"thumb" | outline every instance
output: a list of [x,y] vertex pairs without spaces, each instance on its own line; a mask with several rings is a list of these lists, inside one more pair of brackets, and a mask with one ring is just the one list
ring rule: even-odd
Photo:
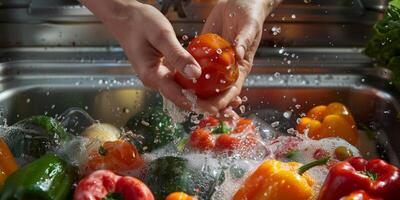
[[247,24],[240,30],[238,35],[235,38],[234,42],[237,55],[237,56],[240,60],[244,59],[246,53],[252,45],[256,37],[257,33],[254,27],[256,26],[249,24]]
[[150,43],[163,55],[165,60],[168,64],[168,68],[172,71],[176,70],[183,74],[186,78],[191,79],[198,78],[201,74],[201,68],[200,66],[190,53],[183,48],[176,37],[174,31],[166,31],[160,31],[162,32],[155,35],[159,35],[153,39],[150,39]]

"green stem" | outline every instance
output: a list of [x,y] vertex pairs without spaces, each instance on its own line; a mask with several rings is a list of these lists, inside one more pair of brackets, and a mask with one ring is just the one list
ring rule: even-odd
[[301,175],[310,169],[316,166],[324,165],[329,161],[330,157],[328,156],[329,157],[324,157],[320,159],[313,161],[302,166],[298,169],[298,173]]

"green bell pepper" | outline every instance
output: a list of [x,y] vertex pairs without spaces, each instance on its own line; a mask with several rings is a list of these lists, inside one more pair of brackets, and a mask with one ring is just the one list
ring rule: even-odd
[[138,136],[134,138],[133,142],[134,142],[140,153],[146,152],[150,152],[155,149],[159,148],[168,144],[177,139],[181,138],[183,133],[183,127],[179,124],[174,124],[170,116],[165,113],[161,107],[153,107],[149,109],[141,112],[132,117],[126,124],[127,129],[131,131]]
[[12,152],[15,157],[29,157],[38,158],[44,154],[51,149],[60,145],[71,139],[71,135],[66,132],[60,122],[50,117],[46,116],[32,116],[34,117],[27,118],[16,123],[6,131],[5,139]]
[[189,161],[185,158],[170,156],[165,156],[157,159],[150,163],[146,169],[144,175],[144,181],[153,193],[156,199],[165,199],[169,193],[178,191],[186,193],[190,195],[197,196],[201,199],[210,199],[215,190],[215,187],[223,182],[224,174],[221,168],[204,167],[202,170],[189,167]]
[[74,168],[59,157],[53,154],[48,154],[25,166],[17,171],[7,178],[1,193],[0,200],[62,200],[67,199],[68,195],[70,194],[75,175]]

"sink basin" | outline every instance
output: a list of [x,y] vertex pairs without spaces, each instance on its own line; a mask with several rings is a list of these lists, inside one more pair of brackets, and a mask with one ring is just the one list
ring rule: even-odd
[[[21,119],[34,115],[44,114],[52,116],[58,116],[66,110],[72,107],[78,107],[87,111],[94,119],[120,126],[124,125],[129,117],[147,107],[162,102],[159,94],[143,87],[139,79],[135,76],[131,67],[127,62],[91,61],[36,61],[5,62],[0,64],[0,111],[0,120],[7,124],[12,124]],[[271,67],[262,62],[256,62],[252,73],[248,78],[242,92],[242,97],[246,96],[247,100],[239,113],[248,114],[255,113],[262,118],[264,110],[274,110],[282,113],[287,111],[291,113],[290,120],[294,123],[299,116],[315,105],[326,104],[336,101],[344,103],[351,110],[359,127],[369,127],[372,131],[377,142],[377,151],[381,157],[399,166],[400,147],[398,143],[400,139],[400,96],[398,90],[387,80],[391,73],[383,69],[365,68],[327,67],[319,68],[303,67],[291,68],[283,66],[279,67]]]

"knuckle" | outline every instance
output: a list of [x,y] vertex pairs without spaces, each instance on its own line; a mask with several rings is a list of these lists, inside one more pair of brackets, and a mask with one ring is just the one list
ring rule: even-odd
[[172,33],[172,31],[168,29],[164,28],[161,28],[158,32],[154,34],[153,39],[153,40],[155,44],[159,44],[167,41],[168,37],[170,37]]

